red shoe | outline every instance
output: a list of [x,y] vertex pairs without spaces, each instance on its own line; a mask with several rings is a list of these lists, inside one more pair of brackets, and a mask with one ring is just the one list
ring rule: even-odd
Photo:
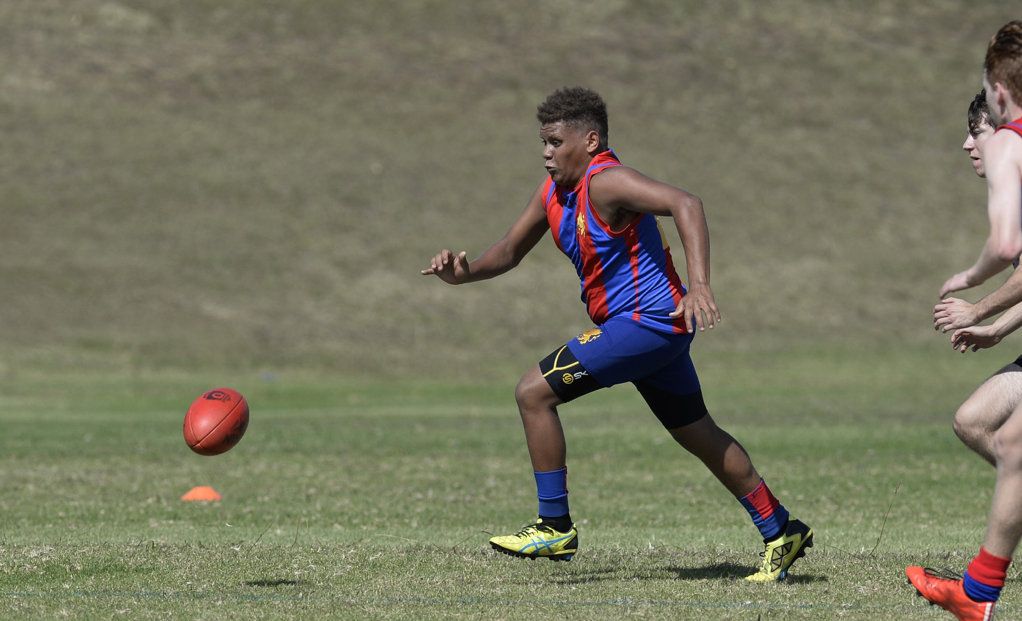
[[995,602],[977,602],[968,597],[963,588],[963,582],[960,577],[954,578],[947,574],[943,575],[937,571],[919,566],[911,566],[906,568],[905,572],[911,585],[917,590],[918,594],[930,602],[943,608],[951,613],[960,621],[990,621],[993,617]]

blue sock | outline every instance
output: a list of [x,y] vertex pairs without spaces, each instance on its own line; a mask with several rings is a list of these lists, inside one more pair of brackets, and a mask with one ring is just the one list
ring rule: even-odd
[[975,601],[982,602],[988,602],[997,601],[1001,591],[1005,584],[1006,573],[1012,558],[997,557],[982,547],[977,556],[973,558],[963,576],[963,589],[968,597]]
[[747,510],[755,525],[759,530],[765,542],[772,540],[780,535],[787,524],[789,516],[788,512],[773,495],[762,479],[759,484],[753,491],[738,499]]
[[987,585],[972,578],[966,570],[963,577],[963,588],[966,594],[974,601],[981,602],[997,601],[1001,592],[1001,588],[994,586]]
[[534,471],[536,481],[539,506],[538,514],[542,517],[553,518],[563,517],[569,515],[568,494],[566,483],[567,472],[566,467],[558,470],[542,472]]

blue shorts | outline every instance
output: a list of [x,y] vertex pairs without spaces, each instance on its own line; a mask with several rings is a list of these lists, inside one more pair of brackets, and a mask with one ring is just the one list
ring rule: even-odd
[[665,427],[672,429],[702,418],[706,413],[699,382],[690,354],[691,334],[668,334],[645,327],[627,317],[618,316],[600,326],[584,332],[540,362],[540,371],[562,402],[567,402],[595,390],[632,381]]

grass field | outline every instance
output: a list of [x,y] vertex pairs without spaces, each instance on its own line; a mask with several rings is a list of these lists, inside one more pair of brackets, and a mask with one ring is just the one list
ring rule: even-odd
[[[487,550],[486,534],[518,527],[535,511],[534,487],[509,381],[462,385],[424,380],[350,382],[311,374],[218,377],[247,393],[254,414],[246,438],[229,454],[208,459],[190,453],[179,435],[183,408],[212,378],[190,374],[9,375],[0,382],[0,602],[0,617],[151,618],[289,617],[486,618],[611,618],[623,616],[697,619],[940,619],[912,595],[899,572],[912,561],[961,569],[980,541],[994,472],[956,442],[948,423],[955,406],[995,363],[992,356],[969,359],[930,349],[884,354],[883,366],[871,352],[797,351],[781,357],[697,356],[712,413],[743,442],[783,502],[816,529],[816,545],[784,585],[750,586],[738,579],[754,567],[761,546],[745,513],[695,460],[675,447],[630,389],[618,388],[561,409],[569,444],[573,514],[580,525],[582,550],[570,564],[512,559]],[[200,483],[215,486],[225,499],[212,505],[182,503],[177,497]],[[1018,609],[1014,569],[1005,594],[1007,619]]]
[[[0,618],[533,618],[832,619],[942,619],[911,596],[900,575],[910,561],[961,568],[980,542],[994,473],[959,444],[949,428],[952,411],[979,381],[1018,350],[1010,343],[976,357],[955,357],[930,330],[929,311],[941,282],[974,261],[985,233],[983,189],[959,150],[987,39],[1018,11],[1003,1],[878,1],[515,0],[503,3],[195,0],[4,0],[0,10]],[[548,92],[570,83],[593,87],[608,100],[611,144],[629,165],[698,194],[705,202],[712,242],[713,287],[726,322],[694,347],[712,413],[746,445],[780,499],[817,530],[816,546],[786,584],[756,589],[737,580],[757,562],[758,538],[743,511],[691,457],[679,453],[633,393],[623,387],[566,407],[573,514],[580,522],[582,550],[572,563],[523,562],[490,553],[485,539],[528,522],[535,507],[532,478],[512,395],[516,375],[587,324],[573,271],[547,239],[513,272],[495,281],[454,289],[418,275],[425,260],[444,245],[476,256],[504,232],[543,175],[534,109]],[[191,455],[180,436],[183,410],[197,394],[217,384],[238,387],[253,402],[253,423],[238,449],[214,459]],[[218,505],[189,505],[177,498],[200,483],[225,494]],[[1022,617],[1017,570],[1011,570],[1001,617]]]

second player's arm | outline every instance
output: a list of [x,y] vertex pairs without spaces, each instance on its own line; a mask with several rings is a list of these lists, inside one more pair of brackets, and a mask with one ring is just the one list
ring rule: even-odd
[[969,305],[953,298],[946,301],[951,309],[962,309],[956,317],[952,311],[953,320],[947,324],[949,329],[975,325],[1022,302],[1022,268],[1014,271],[1007,281],[994,291],[969,308]]
[[[989,208],[993,224],[995,214],[1001,221],[997,238],[994,242],[1000,258],[1012,261],[1022,253],[1022,139],[1011,131],[997,132],[989,141],[986,158]],[[1001,287],[976,304],[976,309],[979,321],[1005,310],[1022,301],[1022,278],[1017,270]]]
[[693,330],[693,321],[702,329],[706,327],[712,328],[722,319],[710,286],[710,253],[709,234],[702,203],[698,197],[682,189],[655,180],[645,176],[633,169],[622,166],[613,168],[593,177],[590,183],[590,196],[593,202],[609,209],[622,209],[672,218],[681,238],[686,259],[689,289],[673,316],[684,316],[688,330]]
[[1002,314],[996,321],[989,325],[968,327],[956,330],[951,337],[951,342],[954,349],[962,353],[969,350],[976,351],[994,346],[1000,342],[1004,337],[1018,329],[1022,324],[1022,302],[1012,307]]
[[1004,269],[1022,253],[1022,213],[1019,208],[1019,164],[1022,160],[1022,142],[1012,131],[994,133],[987,144],[985,161],[988,192],[988,213],[990,232],[980,255],[970,268],[954,275],[945,282],[940,291],[941,298],[952,292],[977,286]]
[[[1011,131],[997,132],[987,143],[986,172],[988,184],[988,210],[991,215],[991,236],[987,246],[992,246],[999,257],[1010,259],[1016,258],[1022,250],[1022,139]],[[1022,299],[1022,270],[1016,270],[1003,285],[974,305],[956,298],[946,298],[934,308],[935,329],[946,331],[972,326],[1019,303]]]
[[1011,265],[1022,250],[1022,223],[1018,212],[1004,207],[999,203],[993,203],[989,206],[990,234],[975,264],[960,274],[962,286],[954,289],[945,286],[941,296],[951,291],[978,286]]

